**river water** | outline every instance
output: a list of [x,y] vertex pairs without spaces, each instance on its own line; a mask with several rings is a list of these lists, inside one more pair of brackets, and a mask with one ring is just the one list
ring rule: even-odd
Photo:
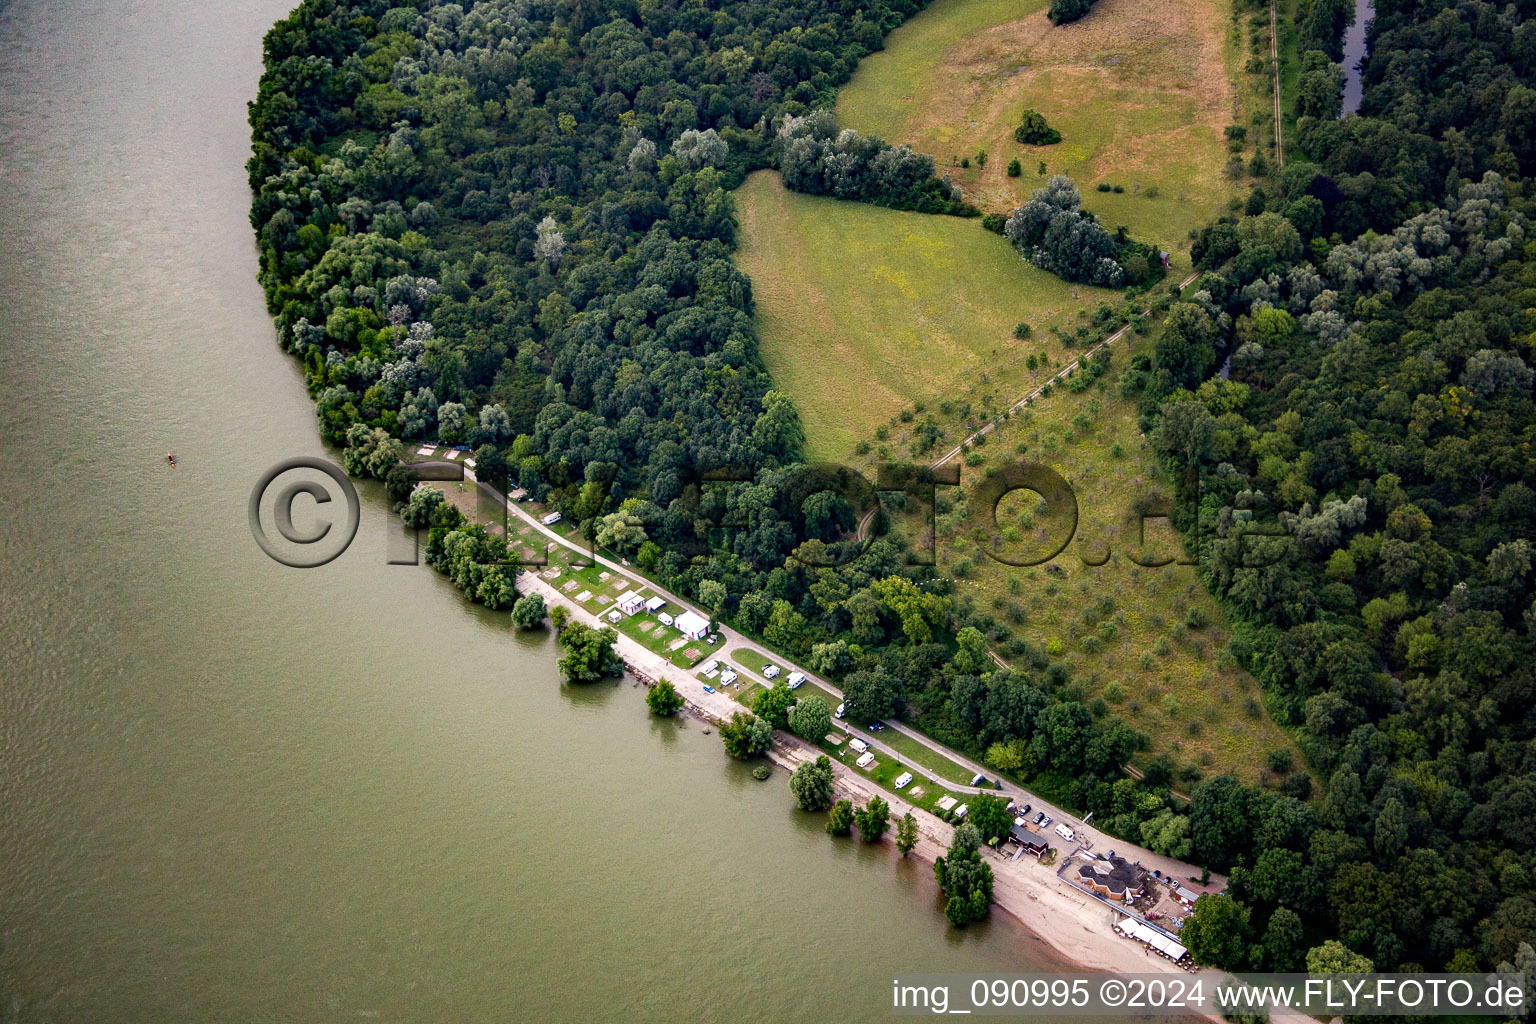
[[1360,66],[1367,56],[1367,33],[1370,22],[1374,15],[1374,0],[1354,0],[1354,20],[1345,30],[1343,50],[1343,64],[1346,74],[1343,96],[1342,113],[1347,114],[1356,113],[1363,98],[1363,84]]
[[293,455],[324,455],[298,370],[276,348],[258,287],[247,211],[245,102],[256,92],[262,35],[288,0],[216,5],[185,0],[13,0],[0,6],[0,431],[4,441],[0,582],[0,1021],[419,1020],[856,1020],[882,1017],[893,971],[1024,970],[1052,963],[1037,940],[1004,918],[960,934],[944,924],[929,867],[823,834],[820,819],[795,812],[782,775],[760,784],[697,727],[651,721],[631,683],[561,687],[549,638],[515,634],[505,618],[468,605],[430,569],[384,565],[386,514],[377,492],[364,489],[362,530],[347,554],[320,570],[285,569],[258,551],[244,517],[249,488],[270,464]]

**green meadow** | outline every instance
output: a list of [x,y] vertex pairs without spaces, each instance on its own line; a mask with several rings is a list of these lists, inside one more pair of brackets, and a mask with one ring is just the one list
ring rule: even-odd
[[753,174],[736,194],[742,228],[737,263],[752,279],[763,356],[777,386],[793,395],[805,427],[811,459],[840,461],[901,409],[917,401],[937,405],[983,378],[1004,390],[1024,387],[1030,376],[1019,356],[1029,347],[1012,336],[1016,324],[1027,321],[1038,333],[1054,322],[1067,323],[1080,308],[1116,298],[1114,292],[1068,283],[1025,262],[1004,238],[985,230],[978,219],[931,216],[788,192],[772,171]]
[[[985,0],[938,0],[889,36],[885,50],[865,59],[836,102],[839,123],[929,152],[972,201],[987,211],[1005,213],[1023,202],[1048,174],[1066,173],[1078,182],[1088,208],[1110,229],[1124,224],[1135,236],[1174,252],[1176,269],[1187,266],[1188,233],[1220,211],[1237,192],[1229,175],[1223,129],[1239,115],[1232,80],[1237,49],[1230,41],[1230,0],[1198,0],[1177,4],[1145,4],[1130,0],[1098,0],[1089,16],[1069,25],[1051,26],[1040,0],[1009,4]],[[1056,146],[1031,146],[1014,142],[1013,133],[1025,109],[1037,109],[1064,137]],[[1010,178],[1006,166],[1016,157],[1024,173]]]

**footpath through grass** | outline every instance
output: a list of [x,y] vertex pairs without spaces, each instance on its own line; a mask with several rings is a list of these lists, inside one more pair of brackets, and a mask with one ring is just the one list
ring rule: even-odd
[[1019,356],[1031,347],[1013,337],[1015,325],[1025,321],[1038,334],[1053,324],[1067,324],[1082,309],[1116,297],[1112,291],[1070,284],[1025,262],[1005,239],[982,228],[979,220],[917,214],[789,192],[772,171],[753,174],[736,194],[743,229],[736,262],[752,279],[763,356],[777,387],[792,394],[806,430],[809,459],[827,461],[845,460],[857,443],[914,400],[934,405],[951,399],[982,377],[1008,392],[1022,387],[1029,377]]

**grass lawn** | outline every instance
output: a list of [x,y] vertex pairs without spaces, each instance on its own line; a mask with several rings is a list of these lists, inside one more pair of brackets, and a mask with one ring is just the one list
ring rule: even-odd
[[[1043,182],[1036,169],[1043,160],[1049,173],[1067,173],[1079,182],[1087,206],[1108,226],[1126,225],[1136,237],[1180,253],[1174,268],[1187,267],[1188,231],[1210,220],[1234,194],[1234,184],[1224,173],[1227,157],[1222,131],[1238,114],[1231,67],[1230,0],[1188,0],[1149,5],[1138,0],[1099,0],[1085,19],[1053,27],[1045,16],[1046,0],[937,0],[887,38],[884,50],[865,59],[836,101],[839,123],[927,152],[986,211],[1008,212]],[[1013,133],[1025,108],[1039,110],[1064,139],[1054,146],[1035,147],[1014,142]],[[1023,164],[1023,175],[1008,178],[1005,167],[1015,157]],[[1123,194],[1096,192],[1099,182],[1123,186]],[[989,154],[984,167],[975,159],[979,149]]]
[[[930,812],[934,811],[936,803],[945,796],[954,796],[961,802],[965,802],[965,795],[952,793],[930,779],[920,766],[913,765],[904,757],[898,760],[883,752],[875,751],[876,761],[868,770],[858,768],[855,763],[861,755],[849,747],[848,743],[833,745],[823,740],[819,745],[829,758],[844,765],[847,769],[872,781],[884,789]],[[893,783],[900,775],[910,771],[914,779],[906,786],[898,790]],[[911,795],[916,787],[924,790],[920,796]]]
[[737,648],[729,652],[730,659],[746,669],[756,679],[762,680],[761,671],[763,667],[769,664],[778,664],[782,668],[784,663],[777,661],[771,661],[756,651],[745,648]]
[[1029,322],[1038,334],[1052,323],[1068,324],[1079,309],[1117,298],[1115,292],[1067,283],[1026,263],[1005,239],[982,228],[979,220],[918,214],[788,192],[773,171],[753,174],[736,194],[743,229],[736,262],[752,279],[763,357],[777,387],[792,394],[803,421],[811,460],[838,461],[894,414],[915,401],[935,403],[952,397],[963,384],[982,377],[1011,389],[1028,379],[1016,357],[1026,347],[1012,333],[1017,322]]
[[886,745],[896,750],[906,762],[918,764],[945,779],[960,784],[969,784],[974,773],[942,755],[925,746],[919,741],[892,729],[887,728],[879,733],[877,738]]

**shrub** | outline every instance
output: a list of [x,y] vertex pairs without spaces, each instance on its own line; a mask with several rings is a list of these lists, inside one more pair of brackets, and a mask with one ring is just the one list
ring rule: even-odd
[[1020,322],[1013,328],[1013,335],[1015,339],[1022,340],[1027,339],[1032,333],[1032,328],[1027,322]]
[[678,693],[670,681],[663,679],[647,692],[646,699],[647,706],[653,714],[664,717],[670,716],[680,709],[684,703],[684,698]]
[[1099,182],[1096,187],[1099,192],[1107,193],[1111,191],[1111,184],[1104,182]]
[[1019,177],[1022,173],[1022,164],[1016,157],[1007,165],[1006,172],[1009,177]]
[[1032,145],[1052,145],[1060,142],[1062,137],[1060,132],[1050,127],[1043,116],[1038,111],[1028,109],[1023,112],[1020,125],[1015,129],[1014,136],[1018,143]]
[[832,806],[826,829],[829,834],[835,836],[847,836],[853,826],[855,812],[851,801],[845,798],[837,800]]
[[1290,775],[1286,779],[1281,788],[1283,793],[1298,800],[1304,801],[1310,799],[1312,792],[1312,778],[1304,772]]
[[1048,18],[1055,25],[1065,24],[1079,19],[1085,16],[1091,8],[1092,0],[1052,0],[1048,12]]

